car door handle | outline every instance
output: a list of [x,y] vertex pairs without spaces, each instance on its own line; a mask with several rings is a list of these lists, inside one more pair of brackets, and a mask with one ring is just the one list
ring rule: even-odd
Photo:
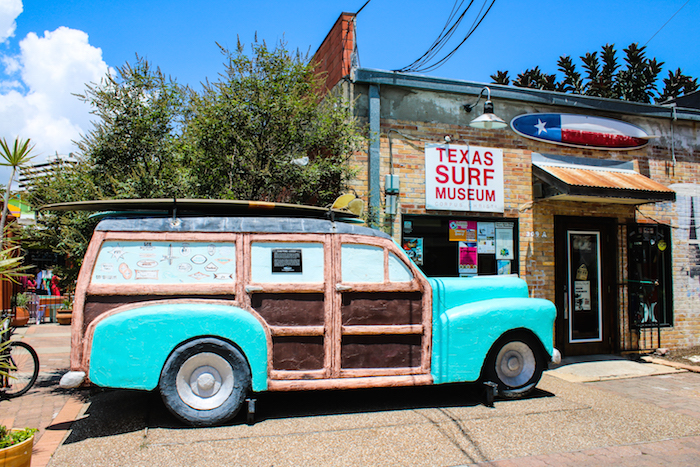
[[254,286],[248,285],[246,286],[245,287],[245,291],[248,293],[258,292],[263,290],[263,287],[259,286]]
[[353,289],[351,288],[353,287],[340,284],[336,284],[336,290],[339,291],[347,291]]

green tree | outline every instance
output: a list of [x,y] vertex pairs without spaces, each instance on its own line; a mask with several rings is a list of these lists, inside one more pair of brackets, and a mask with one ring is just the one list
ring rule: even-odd
[[[623,50],[625,66],[621,67],[618,63],[616,51],[613,44],[603,46],[599,61],[598,52],[587,53],[580,57],[585,71],[585,77],[580,74],[570,56],[560,56],[557,68],[564,78],[560,81],[556,81],[556,75],[548,75],[540,71],[538,67],[527,70],[512,82],[514,86],[528,87],[638,102],[649,103],[653,101],[661,102],[691,91],[697,88],[697,80],[685,75],[678,69],[675,75],[669,72],[669,79],[664,80],[665,88],[658,93],[657,83],[658,77],[662,70],[663,62],[659,62],[654,58],[648,59],[645,54],[645,48],[634,43]],[[508,84],[509,80],[508,71],[498,71],[491,77],[495,84]]]
[[315,72],[314,65],[298,53],[292,55],[281,43],[273,49],[258,41],[252,43],[252,55],[246,55],[240,41],[235,51],[221,49],[226,58],[225,71],[216,83],[207,83],[201,93],[192,93],[190,109],[185,125],[185,134],[190,160],[188,165],[196,176],[193,192],[197,197],[260,200],[324,205],[331,202],[343,191],[353,173],[349,166],[349,156],[358,149],[363,138],[346,102],[340,96],[331,94],[320,99],[324,89],[324,79]]
[[186,193],[187,175],[178,146],[184,109],[183,90],[177,83],[167,78],[159,69],[155,69],[144,59],[138,57],[135,65],[126,64],[104,78],[101,83],[87,85],[85,93],[76,97],[91,105],[95,117],[94,128],[78,142],[81,170],[88,169],[85,175],[97,191],[91,195],[101,198],[141,198],[178,196]]
[[[33,206],[60,202],[96,199],[169,197],[260,200],[326,205],[347,189],[347,183],[354,174],[349,165],[349,157],[366,141],[358,123],[353,119],[348,102],[335,94],[324,95],[323,79],[306,57],[288,52],[282,43],[273,49],[256,41],[249,57],[240,43],[234,53],[221,49],[226,59],[225,68],[218,81],[206,83],[201,91],[181,87],[138,56],[135,65],[125,65],[99,83],[90,84],[79,98],[91,105],[96,118],[93,129],[78,142],[77,164],[61,164],[48,176],[35,180],[29,190],[29,200]],[[25,240],[33,247],[51,248],[69,255],[73,260],[67,270],[59,270],[58,274],[70,280],[75,278],[96,221],[84,213],[42,212],[39,226],[27,230]]]
[[4,231],[9,207],[8,207],[12,183],[18,169],[26,165],[34,157],[31,152],[35,146],[30,146],[30,139],[22,140],[16,138],[12,147],[7,142],[3,137],[0,141],[0,156],[2,159],[0,166],[4,166],[12,168],[10,177],[6,186],[3,201],[3,208],[0,220],[0,232],[2,232],[2,245],[4,245]]

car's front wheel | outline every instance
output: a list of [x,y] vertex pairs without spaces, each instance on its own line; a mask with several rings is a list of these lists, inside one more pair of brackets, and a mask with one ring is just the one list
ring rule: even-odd
[[164,402],[170,411],[183,421],[195,426],[209,426],[223,423],[233,418],[239,411],[249,389],[251,379],[249,367],[243,354],[234,346],[224,341],[213,338],[201,338],[186,343],[175,349],[166,362],[161,373],[159,388]]
[[492,348],[486,360],[482,378],[486,381],[491,381],[498,385],[499,394],[505,397],[521,397],[531,392],[539,381],[544,368],[543,359],[537,345],[532,337],[522,334],[501,338]]

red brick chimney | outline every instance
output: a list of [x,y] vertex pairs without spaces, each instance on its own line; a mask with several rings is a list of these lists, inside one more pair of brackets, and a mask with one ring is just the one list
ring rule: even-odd
[[317,73],[324,73],[326,80],[326,89],[331,89],[344,77],[349,75],[351,71],[353,58],[356,49],[355,38],[355,13],[350,13],[344,12],[340,16],[314,55],[312,61],[318,64],[316,69]]

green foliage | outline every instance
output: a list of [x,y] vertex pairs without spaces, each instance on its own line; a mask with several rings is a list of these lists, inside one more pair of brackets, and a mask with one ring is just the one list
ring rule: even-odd
[[[207,84],[201,94],[192,93],[190,111],[185,126],[185,138],[191,151],[189,165],[197,176],[192,190],[197,197],[235,199],[246,199],[323,205],[329,203],[343,191],[351,174],[347,158],[360,147],[361,137],[348,106],[339,96],[329,95],[320,100],[324,82],[315,72],[312,64],[299,54],[291,55],[282,44],[271,50],[264,42],[252,43],[252,56],[247,56],[240,41],[235,52],[221,49],[227,59],[226,68],[219,81]],[[304,166],[291,162],[308,157],[308,165]]]
[[6,448],[20,443],[32,437],[39,430],[32,428],[26,428],[22,430],[9,430],[4,426],[0,424],[0,449]]
[[[534,88],[645,103],[662,102],[697,89],[697,80],[685,75],[678,69],[675,74],[669,72],[669,78],[664,80],[664,89],[659,93],[656,83],[664,63],[645,56],[645,48],[634,43],[623,50],[625,66],[621,67],[618,63],[616,51],[613,44],[603,45],[600,60],[597,52],[587,53],[580,57],[586,73],[584,77],[576,70],[576,66],[570,56],[561,56],[558,61],[558,70],[563,76],[562,81],[556,81],[556,76],[542,73],[537,66],[520,74],[513,82],[514,86]],[[509,84],[508,71],[498,71],[492,78],[495,84]]]
[[[37,179],[30,188],[27,200],[36,207],[52,203],[97,199],[128,198],[193,198],[242,199],[326,205],[344,191],[353,175],[348,158],[363,145],[364,139],[346,101],[331,93],[323,97],[324,83],[306,57],[288,52],[282,43],[273,48],[256,41],[249,56],[240,43],[234,52],[221,48],[226,59],[224,71],[216,82],[207,82],[201,92],[181,87],[140,57],[133,66],[126,64],[97,84],[90,84],[79,98],[90,104],[96,117],[95,128],[79,141],[78,163],[59,165],[51,176]],[[69,283],[74,281],[96,222],[86,213],[41,212],[39,225],[26,230],[24,240],[29,248],[46,248],[66,254],[71,260],[66,268],[56,267],[53,271]]]
[[3,235],[1,244],[4,243],[4,231],[7,215],[12,182],[17,170],[30,162],[34,155],[30,154],[34,147],[30,145],[30,139],[22,140],[16,138],[12,147],[7,142],[3,137],[0,141],[0,166],[6,166],[12,168],[11,174],[5,189],[2,212],[0,220],[0,231]]

